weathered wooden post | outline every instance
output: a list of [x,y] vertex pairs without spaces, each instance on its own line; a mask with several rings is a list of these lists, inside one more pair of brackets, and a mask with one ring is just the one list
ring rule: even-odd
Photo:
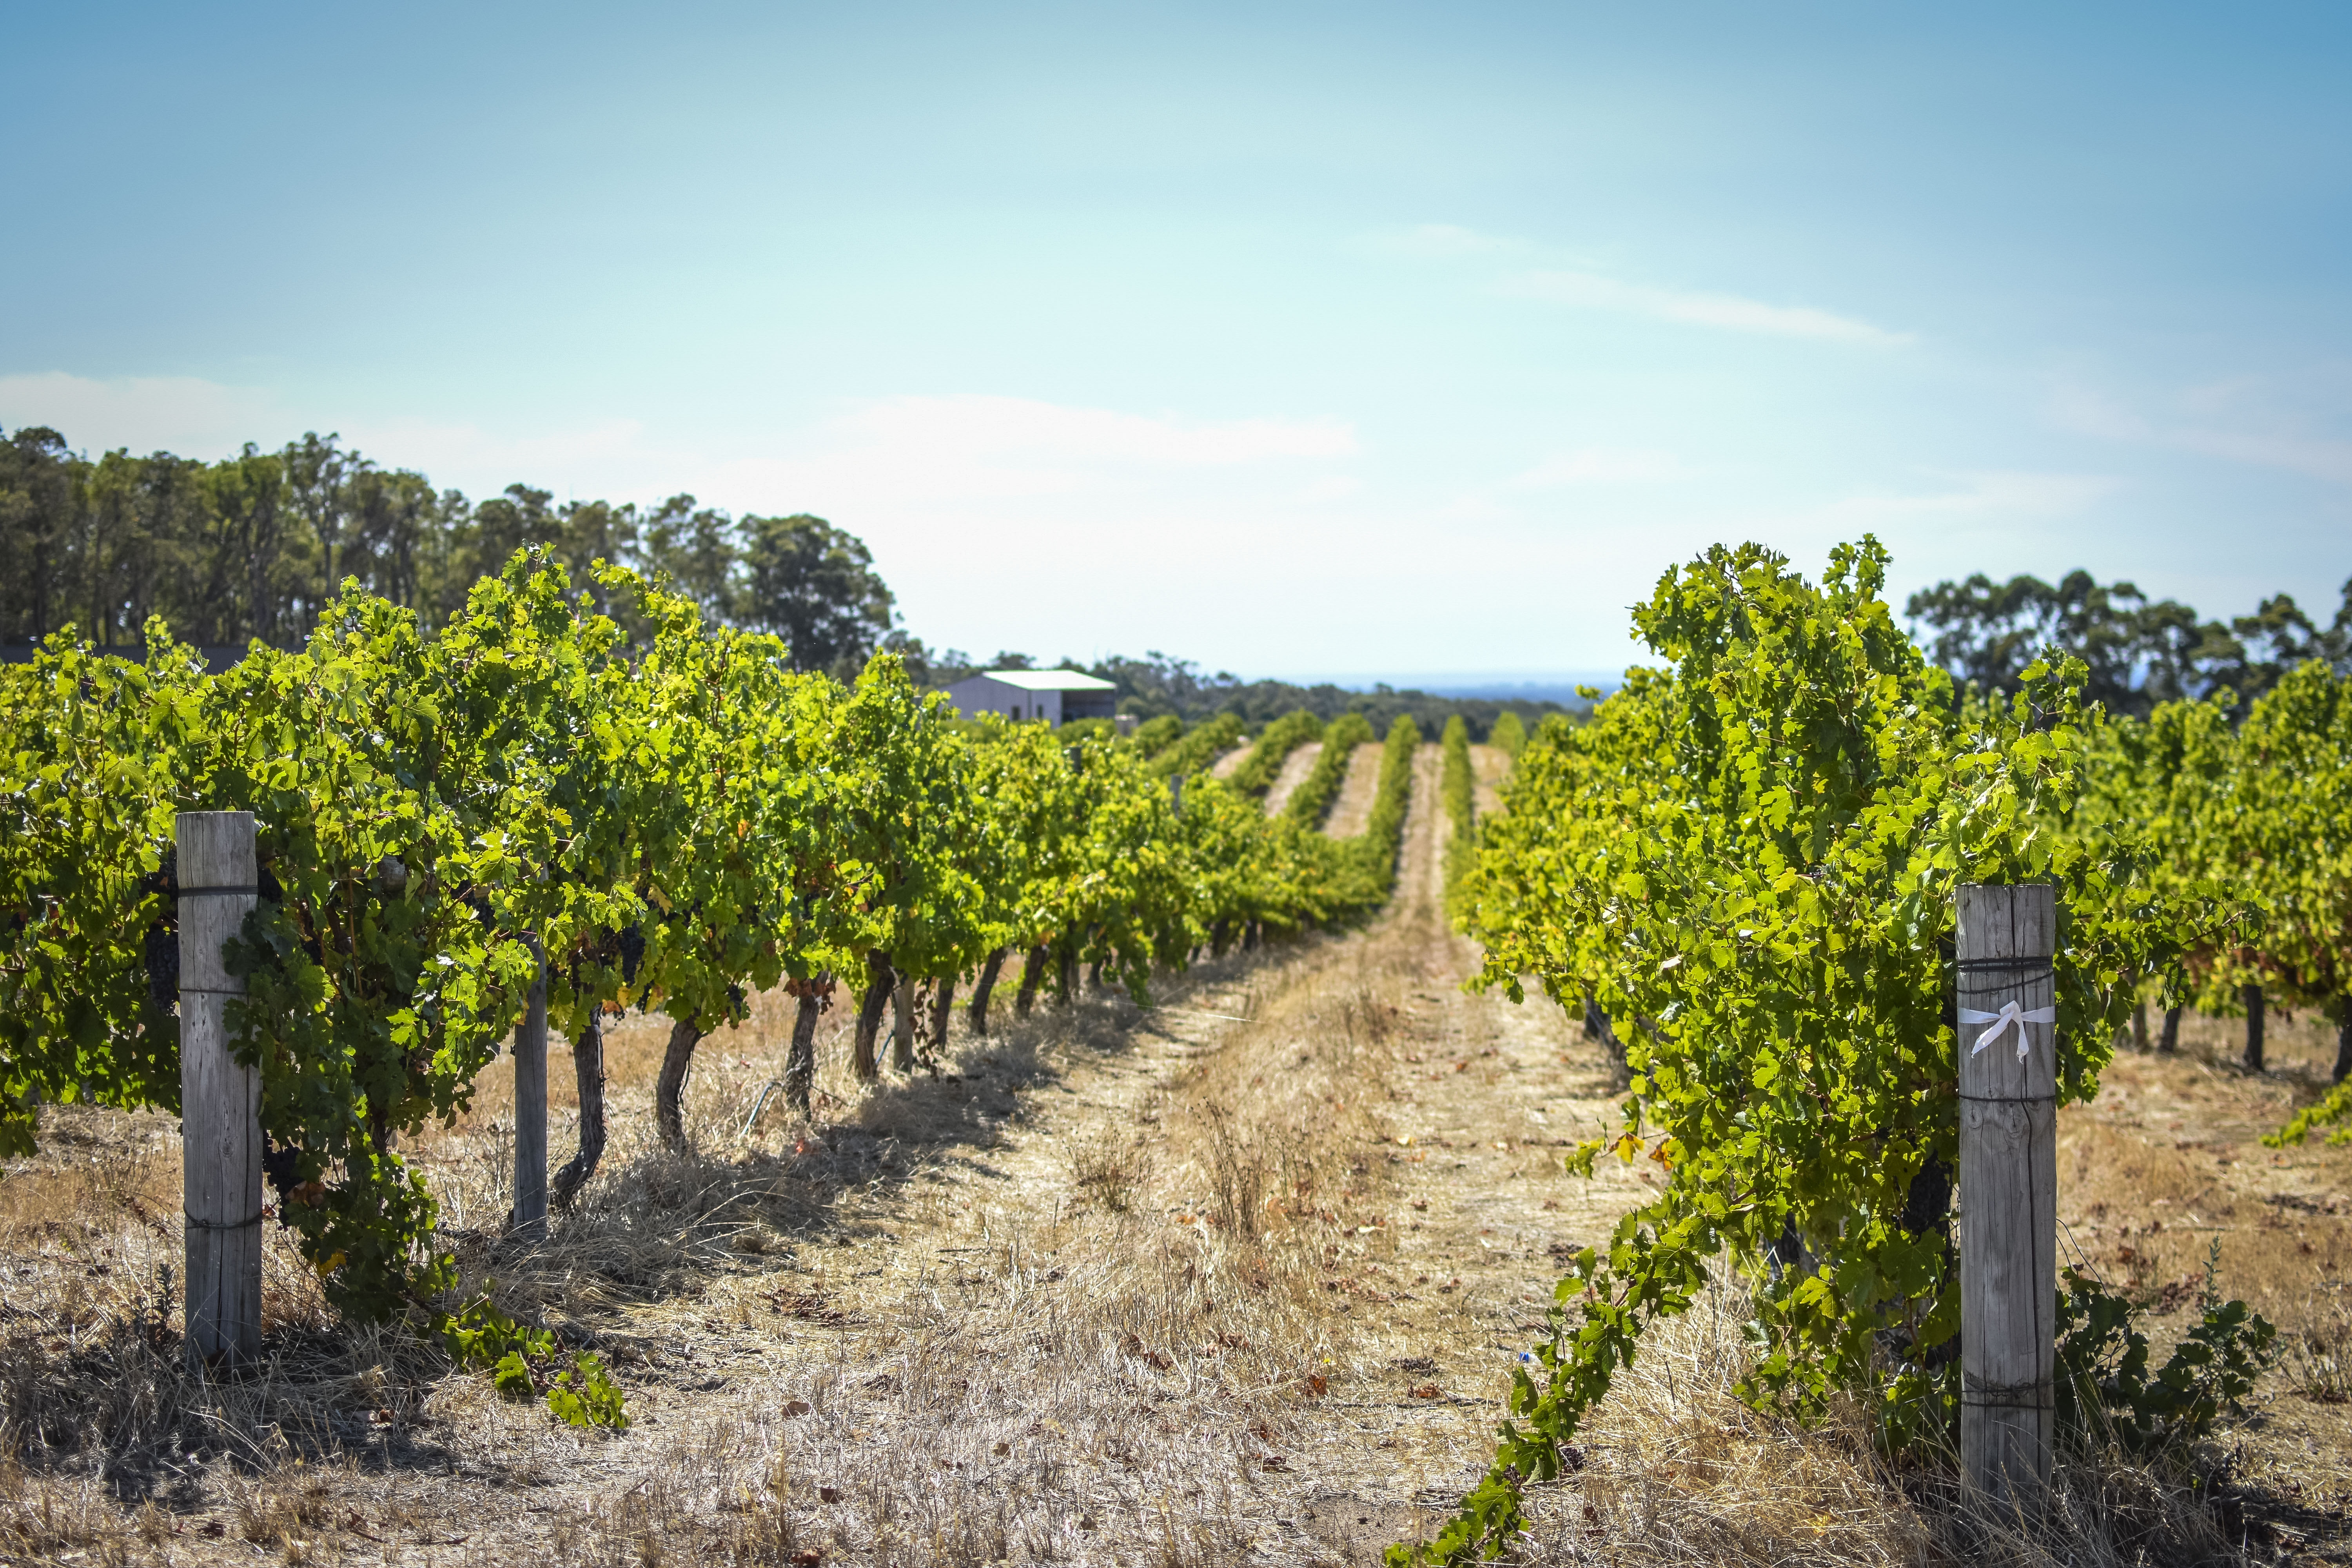
[[263,1203],[258,1070],[237,1063],[231,1053],[226,1013],[229,998],[244,994],[244,983],[227,973],[222,950],[258,902],[256,821],[249,812],[179,813],[175,825],[180,962],[179,1026],[182,1077],[186,1348],[190,1357],[210,1363],[250,1361],[259,1355]]
[[2054,894],[2049,886],[1961,886],[1956,890],[1962,1316],[1961,1459],[1967,1481],[1987,1495],[2031,1510],[2039,1509],[2049,1486],[2054,1434],[2055,1160]]
[[1182,797],[1184,778],[1181,773],[1171,775],[1170,783],[1171,811],[1173,815],[1181,816],[1182,812]]
[[549,1199],[547,1152],[547,973],[543,951],[536,935],[528,939],[537,968],[524,1018],[515,1036],[515,1154],[511,1233],[520,1239],[535,1242],[545,1237]]

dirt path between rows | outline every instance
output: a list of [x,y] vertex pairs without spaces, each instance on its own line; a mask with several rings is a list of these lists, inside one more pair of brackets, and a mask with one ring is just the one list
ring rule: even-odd
[[[1551,1008],[1461,994],[1473,953],[1442,921],[1435,747],[1421,755],[1397,905],[1371,930],[1213,961],[1153,997],[1096,996],[1014,1023],[1007,978],[992,1037],[957,1037],[942,1071],[859,1091],[830,1039],[814,1125],[765,1110],[739,1146],[759,1086],[782,1069],[782,1008],[704,1043],[688,1103],[699,1155],[663,1154],[643,1132],[662,1020],[631,1020],[611,1045],[615,1145],[580,1209],[539,1252],[516,1255],[475,1228],[504,1202],[499,1063],[463,1127],[415,1147],[472,1278],[613,1361],[635,1421],[622,1436],[580,1435],[387,1342],[343,1344],[281,1244],[271,1254],[272,1373],[266,1390],[182,1391],[191,1405],[271,1425],[268,1438],[169,1443],[102,1478],[67,1459],[12,1474],[20,1503],[75,1507],[88,1548],[120,1561],[586,1562],[1361,1562],[1430,1524],[1485,1463],[1510,1366],[1538,1321],[1559,1248],[1598,1238],[1612,1211],[1644,1191],[1629,1173],[1580,1184],[1559,1173],[1558,1153],[1607,1114],[1610,1065]],[[158,1118],[93,1117],[75,1124],[92,1146],[142,1140],[143,1214],[175,1208],[177,1149]],[[131,1314],[171,1230],[158,1222],[143,1256],[116,1255],[113,1311]]]
[[1498,747],[1475,744],[1470,748],[1473,764],[1474,810],[1479,817],[1492,816],[1500,810],[1500,784],[1510,765],[1510,755]]
[[[22,1458],[0,1467],[0,1559],[7,1562],[529,1563],[1357,1563],[1430,1529],[1486,1463],[1512,1366],[1537,1331],[1559,1261],[1655,1189],[1646,1161],[1571,1179],[1561,1154],[1614,1124],[1616,1066],[1553,1005],[1463,994],[1476,952],[1443,921],[1436,747],[1421,752],[1396,903],[1370,930],[1211,961],[1151,998],[1098,995],[1013,1021],[1008,976],[991,1037],[960,1028],[939,1074],[855,1085],[837,1015],[827,1036],[814,1123],[759,1103],[782,1065],[788,1014],[772,998],[702,1048],[688,1099],[696,1154],[664,1153],[647,1133],[664,1020],[629,1019],[610,1049],[615,1143],[579,1209],[535,1252],[495,1241],[510,1146],[499,1063],[463,1124],[413,1147],[470,1279],[613,1361],[635,1421],[622,1436],[578,1435],[396,1336],[338,1329],[282,1239],[273,1239],[268,1297],[271,1361],[262,1376],[200,1388],[145,1346],[160,1265],[177,1258],[178,1147],[165,1119],[60,1109],[0,1187],[9,1433]],[[2080,1251],[2120,1279],[2178,1293],[2220,1238],[2221,1279],[2286,1325],[2298,1348],[2228,1437],[2263,1496],[2242,1511],[2278,1545],[2333,1546],[2345,1488],[2348,1151],[2260,1152],[2253,1138],[2315,1086],[2305,1026],[2280,1030],[2273,1075],[2235,1072],[2202,1025],[2179,1055],[2126,1054],[2102,1102],[2064,1118],[2062,1206]],[[1580,1473],[1536,1498],[1537,1554],[1635,1561],[1900,1561],[1933,1553],[1910,1503],[1850,1430],[1801,1431],[1737,1405],[1744,1304],[1728,1286],[1654,1337],[1579,1442]]]
[[1302,743],[1292,751],[1286,759],[1267,794],[1265,810],[1269,816],[1279,815],[1290,796],[1307,776],[1320,754],[1323,744],[1319,740]]
[[1356,837],[1365,830],[1377,793],[1378,777],[1384,746],[1377,741],[1357,744],[1350,758],[1348,772],[1324,829],[1332,837],[1344,838]]

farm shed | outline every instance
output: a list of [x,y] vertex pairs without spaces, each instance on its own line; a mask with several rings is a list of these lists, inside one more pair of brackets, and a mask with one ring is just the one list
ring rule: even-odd
[[1042,720],[1054,727],[1071,720],[1116,717],[1116,688],[1112,683],[1068,669],[1036,670],[1007,669],[978,673],[948,688],[948,694],[961,714],[968,718],[991,711],[1019,721]]

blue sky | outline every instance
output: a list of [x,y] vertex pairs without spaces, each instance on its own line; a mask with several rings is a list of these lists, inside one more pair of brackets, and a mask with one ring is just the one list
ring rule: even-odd
[[54,424],[76,444],[212,455],[319,428],[478,495],[520,479],[569,496],[654,500],[683,489],[733,510],[814,510],[866,538],[919,635],[980,652],[1173,651],[1253,674],[1547,672],[1616,667],[1631,657],[1624,613],[1668,563],[1717,541],[1759,538],[1816,567],[1832,542],[1874,530],[1895,552],[1898,594],[1948,574],[2087,568],[2227,615],[2284,588],[2326,617],[2352,559],[2352,11],[2315,5],[2250,8],[1753,6],[50,7],[14,18],[0,87],[13,192],[0,258],[0,425]]

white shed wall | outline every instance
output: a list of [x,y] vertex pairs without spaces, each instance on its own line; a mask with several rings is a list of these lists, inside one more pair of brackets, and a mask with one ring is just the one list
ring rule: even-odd
[[1022,721],[1043,719],[1050,725],[1058,727],[1062,721],[1062,694],[1058,691],[1029,691],[983,675],[971,677],[949,688],[948,694],[962,716],[970,718],[984,712],[997,712]]

